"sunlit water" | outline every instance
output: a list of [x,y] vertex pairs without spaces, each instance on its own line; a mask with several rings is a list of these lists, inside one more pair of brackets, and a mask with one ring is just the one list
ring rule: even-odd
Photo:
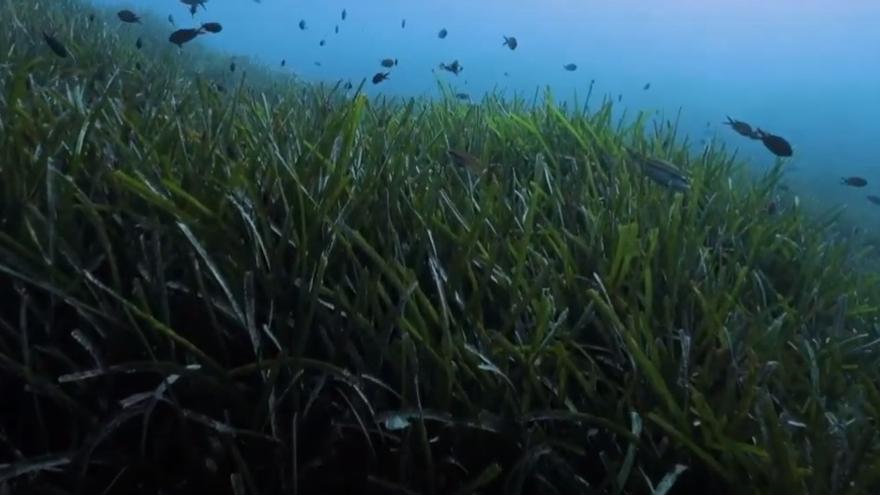
[[[531,98],[539,88],[550,87],[558,98],[584,97],[593,79],[593,106],[604,96],[622,97],[621,109],[656,111],[673,118],[681,108],[681,128],[696,143],[717,136],[762,170],[775,159],[758,141],[745,140],[721,124],[727,114],[787,138],[796,149],[785,181],[806,201],[823,208],[846,204],[849,219],[869,231],[880,231],[880,207],[866,201],[867,194],[880,195],[880,4],[875,0],[669,0],[662,2],[639,0],[375,0],[371,1],[303,0],[211,0],[192,18],[185,5],[176,0],[93,0],[97,4],[130,9],[163,19],[172,13],[179,27],[194,27],[211,20],[224,24],[222,34],[200,37],[196,43],[234,55],[247,56],[310,81],[349,79],[356,83],[382,69],[378,61],[387,57],[399,59],[389,80],[375,86],[367,82],[368,93],[401,96],[436,95],[438,77],[477,100],[483,92],[496,90]],[[870,184],[860,190],[839,185],[841,176],[864,176]],[[465,69],[458,77],[437,69],[438,64],[458,59]],[[520,44],[514,52],[502,45],[504,36],[515,36]],[[576,72],[563,71],[562,64],[577,63]],[[446,40],[436,36],[441,27],[449,30]],[[296,25],[302,19],[308,24],[304,32]]]

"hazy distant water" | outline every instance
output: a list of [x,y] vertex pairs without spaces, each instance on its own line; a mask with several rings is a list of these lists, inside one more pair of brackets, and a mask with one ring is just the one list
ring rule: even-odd
[[[233,54],[251,56],[281,70],[292,71],[307,80],[351,79],[356,83],[380,70],[379,59],[398,58],[401,64],[392,70],[391,79],[375,87],[368,83],[368,92],[401,96],[436,95],[435,77],[454,82],[457,89],[475,97],[494,88],[531,96],[537,87],[550,86],[558,97],[585,96],[591,80],[595,78],[594,100],[623,93],[623,105],[631,110],[659,110],[672,117],[682,107],[682,129],[696,141],[717,134],[762,168],[774,160],[758,141],[747,141],[720,124],[728,114],[788,138],[796,149],[788,180],[793,190],[825,207],[844,202],[861,225],[880,232],[880,207],[867,203],[866,194],[880,194],[880,0],[529,0],[261,0],[210,0],[194,19],[178,0],[93,0],[98,4],[153,12],[162,20],[171,12],[180,27],[197,26],[200,22],[217,21],[225,26],[221,35],[201,37],[195,42]],[[869,180],[869,187],[857,191],[838,185],[842,175],[861,175]],[[465,70],[457,77],[435,69],[439,63],[459,59]],[[516,36],[520,46],[513,52],[502,46],[502,35]],[[563,72],[561,65],[571,62],[579,65],[577,72]],[[443,26],[450,32],[444,41],[436,37]],[[301,32],[296,23],[305,18],[309,29]],[[347,9],[347,20],[339,19],[343,8]],[[287,59],[286,69],[278,67],[281,59]]]

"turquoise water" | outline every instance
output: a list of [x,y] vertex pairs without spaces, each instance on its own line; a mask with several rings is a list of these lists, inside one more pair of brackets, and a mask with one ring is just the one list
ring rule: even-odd
[[[387,57],[399,59],[388,81],[367,87],[368,93],[406,97],[438,94],[437,78],[478,100],[481,94],[491,90],[530,97],[547,86],[560,98],[584,97],[594,79],[593,100],[622,95],[621,109],[655,111],[673,118],[681,108],[681,127],[696,145],[715,137],[735,148],[760,171],[775,160],[760,142],[743,139],[721,124],[727,114],[787,138],[796,150],[786,180],[805,204],[821,208],[845,205],[848,219],[869,231],[880,231],[880,207],[866,201],[866,194],[880,195],[880,17],[880,2],[863,0],[696,1],[594,0],[456,0],[415,2],[407,0],[342,1],[328,0],[209,0],[194,18],[178,0],[94,1],[99,4],[153,14],[162,21],[171,13],[179,27],[195,27],[208,20],[223,23],[223,33],[200,37],[194,43],[237,56],[246,56],[309,81],[352,80],[355,85],[383,69],[378,62]],[[857,190],[839,185],[841,176],[864,176],[870,184]],[[458,77],[438,69],[438,64],[458,59],[465,69]],[[504,35],[515,36],[520,44],[514,52],[502,45]],[[577,63],[576,72],[563,71],[562,64]],[[441,27],[449,30],[446,40],[436,36]],[[303,18],[307,24],[305,32],[296,25]]]

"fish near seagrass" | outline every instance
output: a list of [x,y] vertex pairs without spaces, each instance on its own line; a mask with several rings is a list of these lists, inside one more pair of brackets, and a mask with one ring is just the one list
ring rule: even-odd
[[54,37],[44,32],[42,32],[44,40],[49,47],[58,57],[65,58],[67,57],[69,53],[64,45]]
[[452,148],[447,150],[448,155],[452,161],[452,163],[458,167],[466,169],[473,173],[478,175],[486,171],[488,167],[478,158],[474,155],[464,150]]
[[201,29],[189,28],[180,29],[172,33],[169,37],[169,41],[174,44],[178,45],[181,49],[184,44],[193,40],[202,33]]
[[503,36],[504,40],[502,46],[506,46],[512,51],[516,49],[518,45],[518,42],[516,38],[512,36],[511,37]]
[[640,167],[644,175],[655,182],[668,188],[678,192],[684,192],[690,189],[690,181],[688,176],[676,166],[669,162],[658,158],[632,156]]
[[118,18],[125,23],[140,23],[140,18],[133,12],[129,10],[122,10],[117,13]]
[[793,155],[793,150],[789,142],[780,136],[768,133],[758,128],[755,134],[758,139],[761,139],[766,148],[771,151],[775,155],[781,157],[789,157]]
[[760,139],[760,138],[748,123],[739,120],[735,120],[728,116],[727,117],[727,122],[722,123],[731,127],[734,131],[743,136],[748,137],[754,139]]

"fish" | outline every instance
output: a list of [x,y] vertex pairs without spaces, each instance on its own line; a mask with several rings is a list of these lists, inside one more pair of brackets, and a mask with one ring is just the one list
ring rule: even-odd
[[135,65],[136,70],[140,71],[142,68],[140,62],[136,62]]
[[440,63],[439,67],[444,70],[452,73],[457,76],[463,69],[463,65],[462,67],[456,59],[450,64]]
[[511,36],[512,37],[503,36],[504,40],[504,41],[502,46],[506,46],[512,51],[516,49],[518,45],[517,39],[516,38]]
[[867,185],[867,180],[861,177],[857,177],[853,176],[854,177],[849,177],[841,178],[840,184],[845,185],[853,187],[863,187]]
[[502,74],[506,77],[510,76],[508,75],[510,74],[506,71]]
[[347,14],[347,13],[346,9],[343,9],[341,13],[341,20],[346,20]]
[[337,24],[334,29],[335,34],[338,34],[339,32],[339,27]]
[[879,197],[875,195],[869,195],[865,197],[869,200],[868,201],[876,205],[880,205],[880,197]]
[[236,65],[234,61],[233,60],[230,64],[229,68],[230,72],[235,72],[236,68]]
[[300,20],[298,24],[300,30],[305,30],[307,29],[306,22],[305,20]]
[[476,174],[480,174],[486,170],[486,166],[482,163],[480,159],[468,152],[460,149],[453,149],[447,149],[447,154],[451,159],[453,164],[460,168],[464,168]]
[[216,86],[217,91],[221,93],[225,93],[226,91],[226,87],[219,83],[217,83]]
[[169,37],[170,42],[182,47],[182,45],[195,39],[199,35],[203,33],[200,29],[190,28],[185,28],[174,31]]
[[88,18],[89,22],[90,23],[94,22],[95,19],[95,15],[93,14],[89,14]]
[[447,32],[446,28],[443,28],[439,31],[438,36],[438,38],[440,39],[444,39],[447,37],[448,31]]
[[321,41],[320,39],[319,46],[323,47],[324,45],[325,47],[326,41],[322,39]]
[[380,83],[385,80],[390,79],[390,72],[384,72],[386,73],[378,72],[372,78],[372,82],[374,85]]
[[347,81],[343,87],[345,88],[343,89],[349,90],[353,88],[353,83],[352,85],[351,81]]
[[470,95],[467,93],[456,93],[455,96],[460,100],[470,100]]
[[563,65],[563,67],[566,71],[573,71],[577,70],[577,65],[573,63],[570,63]]
[[175,22],[173,17],[172,14],[169,14],[167,20],[168,18],[168,22],[173,26],[175,26]]
[[619,102],[623,101],[622,100],[622,94],[619,94],[617,100]]
[[398,60],[397,59],[385,58],[380,63],[381,66],[386,68],[390,68],[397,65],[398,64]]
[[133,12],[129,10],[122,10],[117,13],[118,18],[123,22],[128,23],[140,23],[140,18]]
[[208,22],[202,24],[201,29],[204,31],[212,33],[218,33],[222,31],[222,24],[215,22]]
[[282,59],[281,64],[280,62],[281,67],[284,67],[286,64],[286,59]]
[[402,29],[406,27],[406,19],[402,19],[401,23],[401,27]]
[[138,37],[135,44],[136,47],[139,51],[142,47],[142,41],[141,37]]
[[[724,125],[729,125],[734,131],[743,136],[748,137],[754,139],[760,139],[755,132],[748,123],[730,118],[731,117],[727,116],[727,122],[723,122]],[[709,124],[707,121],[707,127]]]
[[189,6],[190,13],[194,16],[196,12],[198,7],[200,6],[204,9],[206,9],[205,4],[207,0],[181,0],[181,4],[182,3]]
[[651,84],[649,83],[651,82],[647,83],[643,86],[643,90],[647,90],[650,89]]
[[65,58],[67,57],[69,53],[65,46],[62,43],[52,36],[47,34],[48,33],[43,32],[43,37],[45,41],[49,47],[58,57]]
[[780,136],[768,133],[758,128],[755,134],[758,139],[761,139],[766,148],[771,151],[775,155],[781,157],[789,157],[793,155],[793,150],[789,142]]
[[322,64],[320,61],[316,61],[315,60],[314,65],[319,67],[323,65]]
[[635,158],[645,176],[657,183],[678,192],[683,192],[690,189],[690,182],[689,177],[676,166],[668,161],[656,158],[646,157],[640,159],[636,156]]

